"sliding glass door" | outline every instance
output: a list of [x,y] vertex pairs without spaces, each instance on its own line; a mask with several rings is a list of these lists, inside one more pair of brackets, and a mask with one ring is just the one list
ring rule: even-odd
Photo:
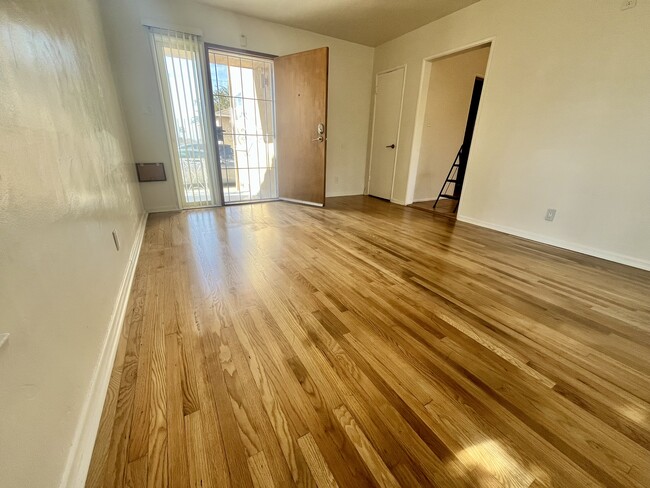
[[216,171],[215,158],[209,127],[203,79],[201,44],[198,37],[190,34],[155,28],[150,28],[152,45],[163,104],[179,200],[182,208],[191,208],[215,205],[220,203]]
[[274,110],[273,71],[273,60],[219,50],[215,47],[208,46],[207,51],[210,99],[213,116],[213,127],[217,150],[220,181],[225,204],[274,199],[278,198]]

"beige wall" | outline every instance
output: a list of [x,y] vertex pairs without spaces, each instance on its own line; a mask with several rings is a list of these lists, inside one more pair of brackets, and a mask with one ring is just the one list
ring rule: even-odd
[[[22,0],[0,2],[0,333],[10,332],[9,340],[0,350],[0,487],[52,488],[58,486],[99,360],[142,213],[131,153],[110,70],[95,0]],[[111,235],[112,228],[118,230],[123,248],[117,253]]]
[[[641,266],[650,268],[650,165],[647,158],[650,153],[650,61],[650,1],[639,1],[635,9],[620,11],[620,0],[484,0],[376,48],[374,71],[381,71],[401,64],[408,64],[399,153],[395,181],[395,199],[404,202],[413,198],[415,172],[410,172],[413,139],[423,59],[494,37],[494,41],[459,213],[460,218],[534,239]],[[548,207],[558,209],[555,223],[546,222],[543,217]]]
[[[477,76],[484,76],[489,54],[489,47],[482,47],[450,56],[431,62],[424,120],[415,187],[414,201],[424,201],[436,198],[463,141],[474,84]],[[449,190],[453,193],[453,183]]]
[[202,30],[204,41],[221,45],[239,47],[241,34],[247,35],[249,50],[281,55],[326,46],[330,46],[329,119],[326,190],[328,196],[363,193],[372,80],[373,48],[235,14],[189,0],[102,0],[102,12],[114,68],[124,105],[136,160],[144,162],[162,161],[166,163],[169,181],[162,183],[146,183],[141,185],[145,207],[149,210],[166,210],[176,208],[177,204],[164,123],[147,31],[141,24],[143,19],[150,19],[167,26]]

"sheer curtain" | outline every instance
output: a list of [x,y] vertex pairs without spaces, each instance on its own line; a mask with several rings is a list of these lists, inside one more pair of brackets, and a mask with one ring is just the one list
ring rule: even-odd
[[198,36],[171,30],[149,27],[152,47],[163,105],[179,200],[183,209],[216,205],[220,203],[215,166],[215,160],[206,108],[202,62],[202,45]]

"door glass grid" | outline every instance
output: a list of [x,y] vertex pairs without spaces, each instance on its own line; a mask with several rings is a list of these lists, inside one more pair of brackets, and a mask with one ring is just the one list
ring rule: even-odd
[[273,77],[273,62],[266,59],[223,52],[209,48],[208,53],[208,62],[214,121],[224,199],[224,203],[246,202],[277,198],[277,175],[274,112]]

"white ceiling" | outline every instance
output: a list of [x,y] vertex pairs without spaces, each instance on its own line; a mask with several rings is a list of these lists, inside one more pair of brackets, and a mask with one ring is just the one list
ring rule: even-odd
[[323,34],[371,46],[376,46],[479,1],[480,0],[197,0],[203,3],[246,15]]

